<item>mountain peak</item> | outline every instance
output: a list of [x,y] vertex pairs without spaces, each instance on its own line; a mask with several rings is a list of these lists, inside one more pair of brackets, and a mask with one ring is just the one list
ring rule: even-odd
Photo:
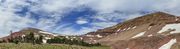
[[154,12],[156,13],[152,13],[150,14],[154,14],[165,15],[172,15],[165,12]]
[[155,18],[162,17],[167,18],[171,17],[175,17],[176,16],[163,12],[154,12],[156,13],[151,13],[140,17],[150,17]]
[[130,24],[130,27],[141,25],[146,24],[153,23],[157,24],[162,23],[169,23],[177,21],[175,19],[179,18],[175,16],[164,12],[154,12],[156,13],[152,13],[142,16],[138,17],[134,19],[129,20],[122,23],[116,24],[122,27],[123,26],[128,26],[128,28]]
[[39,30],[40,32],[40,29],[30,27],[22,29],[23,30]]
[[[133,30],[133,31],[128,33],[124,33],[128,35],[135,31],[141,32],[143,31],[134,30],[134,28],[138,28],[142,27],[140,30],[144,30],[142,28],[144,28],[148,30],[148,28],[152,27],[156,29],[154,30],[157,30],[161,27],[167,24],[169,24],[180,23],[180,17],[175,16],[164,12],[154,12],[156,13],[152,13],[142,16],[129,20],[126,21],[118,24],[111,27],[106,28],[97,30],[96,32],[91,32],[85,35],[90,38],[86,40],[91,40],[92,38],[88,36],[91,35],[100,35],[106,38],[103,39],[105,39],[112,36],[113,38],[117,35],[116,34],[128,31],[129,30]],[[93,38],[94,40],[99,39],[100,39],[102,38],[94,37]],[[147,34],[149,34],[153,33],[150,31],[148,32],[151,32]],[[124,35],[120,35],[118,36],[122,36]],[[109,39],[111,39],[110,37]]]

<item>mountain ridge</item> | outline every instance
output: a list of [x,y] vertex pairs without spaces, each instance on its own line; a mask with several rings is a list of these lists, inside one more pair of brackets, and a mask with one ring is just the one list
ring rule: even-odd
[[[103,29],[98,30],[94,32],[90,32],[90,33],[84,35],[86,38],[84,40],[90,43],[100,43],[104,45],[108,45],[111,46],[116,49],[121,49],[118,44],[122,44],[124,43],[120,42],[122,41],[126,42],[124,44],[126,44],[127,44],[129,40],[136,39],[138,39],[142,37],[145,37],[149,40],[151,40],[151,38],[152,37],[153,37],[152,39],[157,40],[156,38],[158,38],[162,36],[163,37],[168,37],[168,35],[174,34],[175,30],[178,33],[177,31],[179,30],[178,28],[180,21],[180,17],[177,17],[177,16],[162,12],[154,12],[156,13],[152,13],[139,17],[129,20],[126,21],[118,24],[111,27],[110,27]],[[152,49],[156,49],[163,45],[164,44],[168,42],[168,39],[166,42],[160,42],[159,45],[160,43],[159,47],[153,48]],[[140,47],[133,47],[139,49],[145,49],[141,47],[145,47],[147,46],[145,46],[140,45],[142,46]],[[102,37],[99,38],[97,35],[101,35]],[[135,41],[134,40],[130,42],[130,46],[132,44],[134,43],[131,43],[131,42]],[[167,38],[162,38],[163,41]],[[171,37],[169,40],[172,39]],[[140,42],[135,43],[137,44]],[[143,41],[144,38],[142,38]],[[176,35],[171,35],[174,36]],[[122,48],[123,49],[124,49],[126,48]],[[144,43],[146,43],[145,41]],[[152,43],[154,43],[153,41]],[[132,49],[131,47],[130,49]],[[152,48],[148,48],[150,49]],[[175,27],[176,26],[178,27]],[[121,43],[118,43],[119,42]]]

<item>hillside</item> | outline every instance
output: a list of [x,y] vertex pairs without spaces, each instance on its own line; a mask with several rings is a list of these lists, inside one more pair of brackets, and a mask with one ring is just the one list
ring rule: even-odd
[[[111,27],[111,30],[112,28],[115,32],[116,30],[116,33],[111,35],[109,35],[106,37],[100,40],[101,41],[105,42],[108,41],[114,41],[123,40],[127,40],[132,38],[136,38],[134,37],[139,35],[137,34],[143,34],[140,36],[149,36],[158,35],[158,32],[166,26],[169,25],[175,24],[180,22],[179,20],[180,18],[172,15],[160,12],[155,12],[157,13],[154,13],[143,16],[127,21],[121,24],[119,24],[115,26]],[[165,32],[169,33],[171,33],[169,32],[176,30],[176,28],[168,28],[168,31],[167,29],[164,31],[160,31],[163,32],[167,31]],[[110,39],[112,40],[109,40]]]
[[[108,45],[111,46],[115,49],[123,49],[127,48],[132,49],[157,49],[161,47],[163,45],[169,42],[171,42],[171,40],[176,41],[178,41],[174,43],[178,43],[179,42],[177,37],[180,37],[178,36],[180,33],[180,17],[179,17],[169,14],[162,12],[154,12],[156,13],[152,13],[139,17],[138,17],[134,19],[129,20],[122,23],[120,23],[114,26],[99,30],[95,32],[91,32],[85,35],[84,34],[85,38],[84,40],[91,43],[100,43],[104,45]],[[172,44],[176,47],[178,47],[179,44]],[[156,44],[153,44],[154,43]]]
[[11,34],[7,36],[1,38],[1,41],[7,42],[8,44],[9,40],[15,39],[21,37],[19,38],[23,38],[31,33],[32,33],[36,36],[39,37],[40,35],[44,36],[44,38],[45,40],[58,36],[58,34],[55,34],[48,32],[38,29],[34,28],[25,28],[17,32],[11,32]]

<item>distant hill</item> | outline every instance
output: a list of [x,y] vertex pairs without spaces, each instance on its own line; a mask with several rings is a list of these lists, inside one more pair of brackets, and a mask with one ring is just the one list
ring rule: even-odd
[[59,35],[57,34],[55,34],[48,32],[38,29],[34,28],[25,28],[17,32],[11,32],[11,34],[5,37],[2,37],[1,40],[5,40],[7,43],[9,39],[10,41],[11,39],[20,37],[25,36],[31,33],[34,33],[36,35],[42,35],[46,37],[51,38]]

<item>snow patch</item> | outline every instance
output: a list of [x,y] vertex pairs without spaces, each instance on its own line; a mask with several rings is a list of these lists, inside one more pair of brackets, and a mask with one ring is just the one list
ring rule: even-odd
[[127,30],[131,29],[131,28],[130,26]]
[[80,37],[81,40],[84,40],[82,39],[84,38]]
[[65,38],[69,38],[69,36],[65,36]]
[[27,35],[22,34],[24,35],[21,36],[22,38],[26,36]]
[[48,40],[44,39],[42,41],[44,44],[48,42],[46,41]]
[[130,27],[126,28],[125,28],[121,30],[122,29],[118,29],[116,32],[123,31],[130,30],[132,28]]
[[88,37],[94,37],[94,35],[85,35]]
[[170,49],[172,45],[176,43],[176,39],[171,39],[170,41],[159,48],[160,49]]
[[178,21],[180,19],[176,18],[175,21]]
[[95,35],[99,38],[102,38],[104,36],[102,36],[98,34],[99,35]]
[[127,30],[125,29],[127,28],[123,29],[123,31]]
[[149,35],[147,36],[149,37],[154,36],[151,34]]
[[45,37],[45,39],[52,39],[49,37]]
[[44,44],[47,43],[47,40],[52,38],[46,37],[43,39],[42,40],[42,41]]
[[135,26],[131,29],[135,29],[137,27]]
[[151,26],[147,29],[149,30],[153,27]]
[[122,29],[119,29],[115,32],[118,32]]
[[144,35],[146,31],[145,31],[143,32],[142,32],[132,37],[133,38],[139,37]]
[[55,34],[43,31],[39,31],[39,33],[49,34],[54,36],[58,36],[59,35],[55,35]]
[[175,31],[170,32],[171,34],[176,33],[180,33],[180,23],[176,24],[168,24],[161,29],[158,33],[161,33],[166,31],[170,29],[175,29]]

